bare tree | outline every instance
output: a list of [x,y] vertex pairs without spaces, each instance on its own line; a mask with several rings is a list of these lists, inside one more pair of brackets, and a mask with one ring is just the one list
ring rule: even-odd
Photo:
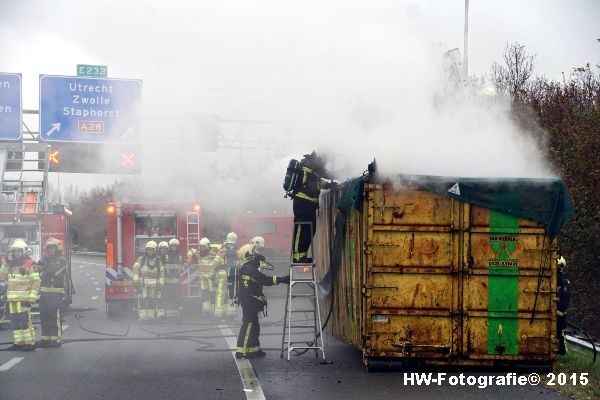
[[497,92],[510,96],[513,101],[520,95],[525,88],[534,71],[534,65],[535,55],[530,55],[525,51],[525,46],[516,42],[514,43],[507,43],[503,56],[503,64],[493,63],[491,70],[491,79],[496,88]]

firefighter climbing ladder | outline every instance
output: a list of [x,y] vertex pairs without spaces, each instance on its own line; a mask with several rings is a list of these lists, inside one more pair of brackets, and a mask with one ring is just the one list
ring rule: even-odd
[[[288,287],[285,311],[285,318],[282,338],[281,359],[286,351],[288,360],[290,360],[290,354],[295,350],[314,350],[317,358],[320,351],[324,360],[325,358],[319,302],[318,284],[316,277],[316,265],[314,261],[313,234],[313,226],[311,222],[294,222],[294,229],[304,227],[310,229],[311,244],[310,245],[311,263],[295,263],[293,258],[294,246],[292,245],[289,276],[290,282]],[[312,313],[312,321],[308,317],[305,324],[296,325],[299,321],[293,317],[300,314],[309,315]],[[307,338],[307,328],[311,328],[314,333],[311,338]],[[310,289],[304,291],[298,290],[302,287]],[[295,304],[300,302],[300,306]]]

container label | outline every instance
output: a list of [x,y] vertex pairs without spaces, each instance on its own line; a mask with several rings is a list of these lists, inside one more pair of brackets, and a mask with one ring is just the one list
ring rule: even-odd
[[518,287],[519,277],[518,260],[512,256],[518,245],[519,225],[519,218],[493,210],[489,211],[489,241],[493,256],[488,259],[488,354],[503,354],[514,355],[518,354]]
[[384,315],[373,315],[372,318],[372,322],[375,323],[388,323],[388,317]]

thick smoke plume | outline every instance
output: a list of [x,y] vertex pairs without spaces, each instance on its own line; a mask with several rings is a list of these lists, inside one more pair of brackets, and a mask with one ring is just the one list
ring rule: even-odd
[[[0,44],[2,69],[24,73],[25,104],[36,107],[37,73],[73,75],[77,63],[108,64],[110,76],[144,79],[145,146],[143,179],[131,181],[133,189],[126,195],[154,200],[199,198],[210,207],[237,212],[289,211],[289,202],[283,199],[281,184],[287,161],[318,148],[331,154],[332,166],[340,179],[361,174],[374,157],[385,174],[401,173],[499,177],[540,177],[552,175],[539,148],[512,122],[508,108],[501,100],[448,91],[447,75],[440,60],[440,37],[432,39],[430,32],[422,31],[417,3],[388,1],[376,2],[330,1],[324,2],[252,1],[174,1],[166,3],[139,1],[109,1],[1,2],[0,25],[1,36],[16,38]],[[194,114],[218,116],[221,142],[230,148],[214,152],[201,152],[196,149],[206,133],[163,120],[185,120]],[[89,180],[73,174],[70,181],[89,186]],[[189,145],[179,143],[182,132],[189,137]],[[28,30],[19,29],[27,21]],[[458,43],[444,43],[451,48]]]

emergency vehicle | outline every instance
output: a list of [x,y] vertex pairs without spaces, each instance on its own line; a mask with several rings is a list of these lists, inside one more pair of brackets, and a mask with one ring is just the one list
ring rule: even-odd
[[289,258],[291,249],[293,230],[293,215],[276,213],[270,214],[259,214],[247,213],[234,216],[232,219],[231,230],[238,235],[238,246],[248,243],[250,239],[256,236],[262,236],[265,240],[265,250],[267,256],[272,257],[285,257]]
[[[133,311],[137,305],[133,284],[133,266],[137,258],[144,253],[146,243],[151,240],[158,242],[178,238],[180,253],[184,260],[189,249],[197,249],[200,239],[205,236],[205,220],[200,205],[192,203],[166,203],[132,204],[109,203],[106,208],[107,219],[106,252],[106,273],[105,296],[107,314],[112,317],[125,312]],[[181,287],[182,298],[198,297],[196,276],[187,277],[187,272],[182,276]]]

